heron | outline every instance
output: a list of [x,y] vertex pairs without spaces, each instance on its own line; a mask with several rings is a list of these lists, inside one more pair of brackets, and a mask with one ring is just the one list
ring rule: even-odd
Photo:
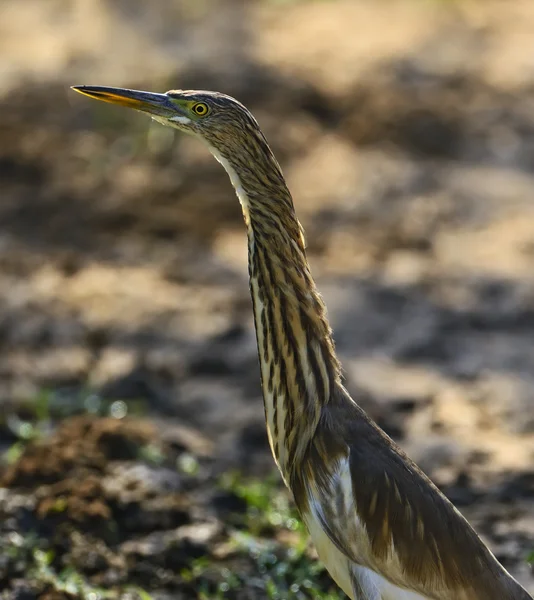
[[276,465],[292,495],[320,558],[337,584],[351,600],[533,600],[527,591],[505,570],[460,512],[406,454],[360,407],[345,389],[324,302],[315,285],[307,258],[303,233],[282,170],[255,118],[241,102],[225,94],[211,91],[179,90],[157,93],[120,88],[81,85],[72,89],[91,98],[141,111],[162,124],[199,138],[226,170],[240,202],[247,230],[249,277],[268,439]]

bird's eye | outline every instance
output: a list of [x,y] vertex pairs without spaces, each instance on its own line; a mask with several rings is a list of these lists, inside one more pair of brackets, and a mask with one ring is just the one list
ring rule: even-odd
[[193,105],[192,109],[195,114],[199,116],[205,116],[209,111],[207,104],[200,102]]

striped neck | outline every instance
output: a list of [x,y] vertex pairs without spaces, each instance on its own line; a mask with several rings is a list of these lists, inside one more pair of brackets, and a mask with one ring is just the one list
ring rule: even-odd
[[294,213],[287,214],[283,220],[272,213],[270,217],[272,226],[267,228],[260,216],[255,214],[254,206],[249,206],[248,217],[249,272],[261,372],[266,421],[272,452],[284,476],[288,478],[292,467],[303,453],[319,419],[321,407],[328,402],[334,385],[339,379],[339,368],[323,303],[314,285],[305,256],[303,244],[300,237],[296,239],[285,229],[285,224],[291,219],[294,231],[301,233]]
[[262,180],[249,173],[246,179],[240,178],[232,165],[212,148],[212,152],[227,171],[241,203],[248,233],[249,272],[268,435],[274,457],[285,479],[289,477],[293,465],[297,463],[316,427],[322,406],[329,401],[334,385],[340,381],[340,366],[336,358],[325,306],[314,284],[306,257],[302,231],[294,211],[292,200],[277,163],[274,162],[271,178]]

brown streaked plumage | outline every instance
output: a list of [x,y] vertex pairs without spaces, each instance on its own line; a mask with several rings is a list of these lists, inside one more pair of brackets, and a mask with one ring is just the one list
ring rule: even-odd
[[272,452],[283,477],[292,492],[320,556],[337,583],[354,600],[532,600],[531,596],[507,573],[452,504],[386,434],[354,402],[343,387],[324,304],[315,287],[306,258],[304,240],[282,172],[252,114],[237,100],[216,92],[178,90],[160,94],[113,88],[79,86],[73,89],[94,98],[131,107],[152,115],[157,121],[201,138],[227,171],[241,203],[248,233],[250,285],[257,336],[267,428]]

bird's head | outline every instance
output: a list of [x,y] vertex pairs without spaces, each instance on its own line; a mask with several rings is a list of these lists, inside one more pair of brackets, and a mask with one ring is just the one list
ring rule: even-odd
[[264,137],[255,119],[245,106],[230,96],[218,92],[189,90],[172,90],[165,93],[156,93],[118,88],[95,86],[73,86],[74,91],[98,100],[131,108],[148,114],[160,123],[198,137],[208,144],[215,153],[227,160],[237,156],[246,157],[250,152],[254,157],[266,152],[271,155]]
[[291,214],[292,224],[299,231],[295,235],[301,236],[301,230],[293,211],[293,204],[279,165],[270,148],[256,120],[246,107],[233,98],[219,92],[172,90],[165,93],[155,93],[118,88],[91,86],[73,86],[75,91],[98,100],[131,108],[148,114],[159,123],[169,126],[199,138],[207,144],[211,152],[227,171],[243,208],[247,222],[252,199],[256,199],[256,204],[276,210],[282,208]]

